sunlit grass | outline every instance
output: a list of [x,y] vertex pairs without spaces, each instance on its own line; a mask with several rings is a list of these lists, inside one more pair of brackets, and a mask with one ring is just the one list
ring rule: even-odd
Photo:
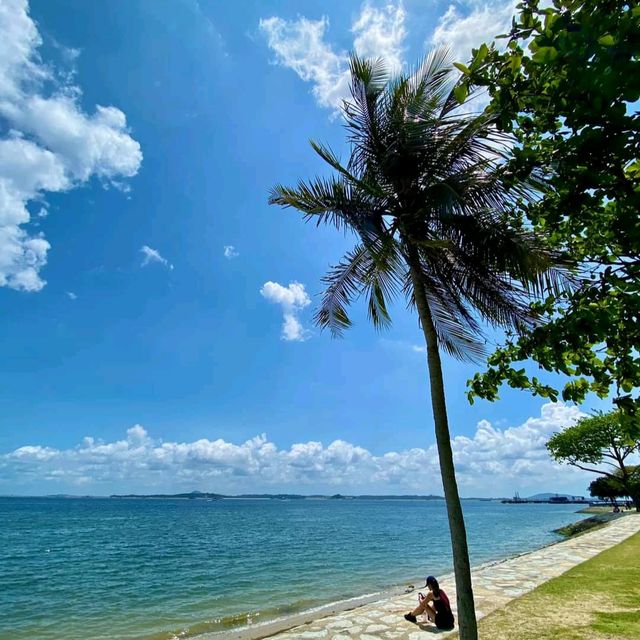
[[629,539],[570,570],[561,576],[543,584],[530,593],[513,601],[503,608],[482,619],[479,624],[479,635],[482,640],[637,640],[640,636],[640,532]]

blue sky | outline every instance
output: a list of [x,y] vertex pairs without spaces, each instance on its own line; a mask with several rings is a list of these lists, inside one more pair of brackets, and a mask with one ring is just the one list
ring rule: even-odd
[[[169,490],[429,493],[440,492],[425,365],[417,322],[400,301],[393,310],[393,330],[380,335],[367,326],[364,308],[354,308],[355,327],[338,341],[312,327],[313,310],[325,271],[352,242],[331,229],[305,225],[298,214],[267,206],[268,188],[325,171],[307,143],[313,137],[345,152],[337,105],[344,93],[346,51],[381,52],[396,68],[419,57],[434,43],[450,43],[457,59],[464,59],[471,47],[503,31],[513,3],[494,0],[486,2],[258,2],[226,3],[189,0],[114,3],[107,0],[6,0],[0,9],[0,126],[0,341],[0,493],[106,493],[125,490]],[[544,401],[506,389],[501,402],[468,404],[463,390],[476,367],[445,359],[445,374],[463,495],[509,495],[514,490],[564,490],[583,494],[590,477],[549,463],[542,444],[549,433],[576,420],[577,408],[543,406]]]

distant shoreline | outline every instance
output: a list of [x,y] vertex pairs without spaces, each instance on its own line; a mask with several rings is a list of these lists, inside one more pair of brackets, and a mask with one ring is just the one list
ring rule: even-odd
[[[307,495],[282,493],[272,494],[243,494],[233,495],[194,491],[188,493],[166,494],[122,494],[100,495],[51,494],[39,495],[26,495],[10,494],[0,495],[0,498],[27,499],[81,499],[104,500],[108,499],[127,500],[192,500],[207,501],[230,500],[278,500],[282,501],[305,500],[336,500],[340,501],[359,500],[432,501],[444,502],[445,498],[439,495],[393,494],[370,494],[350,495],[336,494],[332,495],[312,494]],[[462,501],[498,502],[519,504],[517,503],[576,504],[589,505],[589,500],[556,500],[534,496],[530,498],[514,500],[501,497],[475,497],[461,497]]]
[[[104,500],[109,499],[128,500],[196,500],[205,501],[228,500],[280,500],[284,501],[297,500],[406,500],[429,501],[444,501],[444,497],[432,495],[354,495],[310,495],[288,494],[251,494],[229,495],[199,492],[184,494],[113,494],[108,496],[59,494],[39,495],[0,495],[0,498],[7,498],[70,499],[87,499]],[[493,501],[497,498],[461,498],[465,500]]]
[[311,494],[313,495],[291,494],[250,494],[230,495],[202,492],[189,492],[191,493],[173,494],[116,494],[109,496],[110,498],[127,499],[168,499],[209,500],[238,499],[294,500],[360,500],[383,499],[410,500],[444,500],[443,496],[429,495],[425,496],[417,495],[346,495],[339,494],[329,495]]

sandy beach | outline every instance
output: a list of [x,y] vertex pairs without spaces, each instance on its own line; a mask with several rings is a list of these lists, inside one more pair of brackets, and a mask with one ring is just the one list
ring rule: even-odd
[[[458,631],[440,632],[433,625],[419,621],[417,626],[404,620],[403,614],[415,607],[422,582],[414,582],[399,593],[373,594],[326,606],[295,616],[265,624],[209,636],[213,640],[257,640],[261,638],[272,637],[282,640],[308,639],[347,640],[416,640],[435,634],[443,638],[456,636]],[[605,529],[599,529],[525,554],[477,567],[472,570],[477,616],[481,618],[564,572],[624,540],[640,530],[640,514],[632,513],[607,524]],[[453,574],[439,576],[441,586],[447,591],[455,610],[456,593]]]

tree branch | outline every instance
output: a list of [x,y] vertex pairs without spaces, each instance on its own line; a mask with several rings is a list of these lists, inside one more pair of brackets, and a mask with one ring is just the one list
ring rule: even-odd
[[615,479],[615,475],[602,470],[593,469],[591,468],[585,467],[581,465],[576,462],[569,462],[569,464],[583,470],[587,471],[606,476],[607,477]]

